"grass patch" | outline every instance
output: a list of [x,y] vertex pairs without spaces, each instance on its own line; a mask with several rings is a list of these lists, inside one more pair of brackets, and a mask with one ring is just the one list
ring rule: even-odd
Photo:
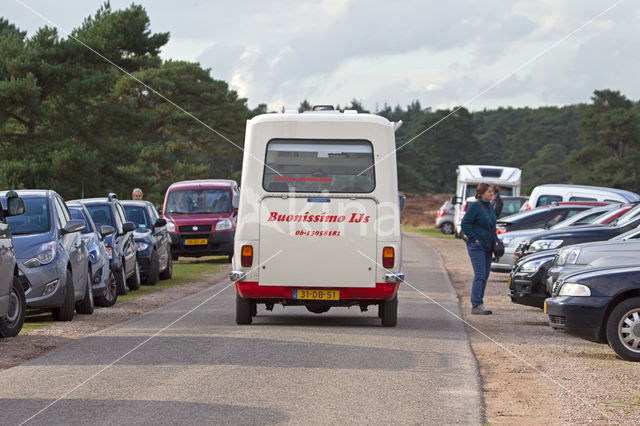
[[451,234],[447,235],[442,233],[439,228],[431,227],[414,227],[402,226],[401,229],[405,232],[410,232],[419,233],[433,237],[442,238],[453,239],[455,235]]
[[173,261],[173,277],[169,280],[160,280],[153,286],[142,285],[139,290],[133,291],[123,296],[118,296],[118,302],[128,301],[144,295],[197,281],[207,274],[214,274],[219,272],[229,265],[227,261],[227,256],[221,257],[208,256],[210,257],[192,258],[183,258],[178,261]]
[[[181,260],[173,262],[173,277],[169,280],[159,280],[155,285],[151,286],[142,285],[139,290],[130,292],[126,295],[118,296],[118,303],[135,299],[142,296],[178,286],[187,284],[201,280],[204,275],[218,273],[228,266],[227,256],[221,257],[208,256],[210,257],[192,258],[182,258]],[[32,331],[50,326],[56,323],[53,319],[50,311],[33,314],[28,314],[20,334],[28,334]]]

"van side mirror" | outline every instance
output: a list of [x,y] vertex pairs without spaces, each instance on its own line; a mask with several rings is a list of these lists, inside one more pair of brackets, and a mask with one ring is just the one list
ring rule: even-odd
[[134,223],[132,222],[124,222],[123,225],[123,233],[126,233],[134,231],[136,228]]
[[154,227],[163,227],[167,225],[167,223],[166,219],[162,218],[158,218],[154,224]]
[[16,195],[11,197],[7,198],[7,212],[6,216],[17,216],[22,214],[26,212],[24,201]]
[[115,229],[112,226],[108,225],[101,225],[99,229],[99,232],[102,238],[106,238],[105,237],[114,233],[115,233]]
[[406,195],[400,195],[399,198],[399,207],[400,211],[403,211],[405,209],[406,199]]

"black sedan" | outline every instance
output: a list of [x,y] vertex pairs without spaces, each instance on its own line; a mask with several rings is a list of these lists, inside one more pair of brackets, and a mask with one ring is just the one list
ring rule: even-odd
[[536,307],[541,309],[543,308],[544,300],[550,296],[547,287],[547,273],[553,262],[557,254],[558,250],[548,250],[539,253],[535,253],[519,260],[515,265],[508,279],[509,295],[513,303]]
[[134,237],[137,249],[137,254],[142,284],[153,285],[160,279],[170,279],[172,275],[171,241],[166,226],[166,219],[160,218],[153,204],[147,201],[127,200],[121,202],[124,207],[127,219],[135,225]]
[[554,329],[600,343],[607,343],[624,360],[640,362],[640,266],[624,267],[597,268],[563,276],[554,285],[553,296],[545,301],[545,312],[549,317],[549,324]]
[[590,203],[568,202],[544,206],[518,213],[498,219],[497,224],[497,233],[500,234],[507,232],[524,229],[542,228],[543,229],[549,228],[558,223],[579,212],[598,206],[604,205],[604,203]]

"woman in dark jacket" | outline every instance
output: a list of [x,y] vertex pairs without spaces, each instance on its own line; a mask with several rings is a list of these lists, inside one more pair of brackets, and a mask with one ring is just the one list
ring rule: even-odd
[[496,228],[496,215],[490,203],[494,197],[494,191],[491,185],[482,183],[477,186],[475,196],[478,201],[469,204],[461,223],[461,227],[467,239],[467,248],[474,272],[471,294],[472,314],[488,315],[493,313],[484,307],[483,299],[492,261],[492,251]]

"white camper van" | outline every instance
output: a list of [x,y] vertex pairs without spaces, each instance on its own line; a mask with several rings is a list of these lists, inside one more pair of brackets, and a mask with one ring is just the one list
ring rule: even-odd
[[455,230],[456,237],[460,237],[461,231],[460,224],[466,208],[466,204],[469,199],[475,195],[475,189],[479,183],[495,184],[500,186],[500,192],[501,196],[519,196],[521,185],[521,170],[517,168],[486,165],[460,165],[457,169],[457,178],[456,193],[452,200],[455,206],[454,216]]
[[397,290],[402,280],[400,214],[397,180],[394,131],[398,127],[381,116],[326,110],[304,113],[290,112],[260,115],[247,122],[238,219],[235,240],[235,253],[231,278],[236,287],[236,323],[250,324],[260,303],[271,311],[275,304],[305,306],[311,313],[323,313],[334,307],[358,306],[364,312],[371,305],[376,307],[383,326],[395,326],[397,321]]
[[640,195],[629,191],[613,188],[580,185],[564,184],[543,184],[535,187],[531,193],[529,200],[523,205],[522,210],[527,210],[557,202],[596,202],[619,203],[635,203],[640,201]]

